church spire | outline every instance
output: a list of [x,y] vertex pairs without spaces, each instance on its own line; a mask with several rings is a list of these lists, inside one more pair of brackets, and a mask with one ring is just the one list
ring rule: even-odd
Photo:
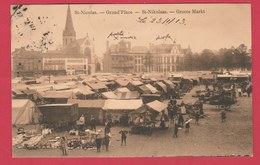
[[76,39],[76,33],[74,29],[72,18],[71,14],[70,5],[68,5],[67,14],[66,22],[64,31],[63,32],[63,45],[66,46],[70,44],[70,43]]

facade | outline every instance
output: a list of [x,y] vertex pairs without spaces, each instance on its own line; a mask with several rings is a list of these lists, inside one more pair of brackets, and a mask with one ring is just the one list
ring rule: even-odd
[[42,75],[65,75],[84,74],[88,73],[88,61],[86,57],[81,54],[75,54],[53,53],[44,53],[37,51],[28,51],[24,49],[26,48],[19,48],[21,49],[16,49],[12,54],[12,62],[13,76],[17,77],[24,76],[34,77],[38,77]]
[[88,72],[87,67],[88,63],[87,58],[80,54],[60,54],[48,53],[44,53],[43,55],[42,53],[43,61],[43,66],[44,74],[59,74],[59,75],[64,73],[68,75],[83,74],[89,73]]
[[129,73],[134,71],[134,58],[131,53],[131,44],[130,42],[120,41],[117,45],[113,45],[109,46],[108,42],[107,45],[107,51],[104,57],[104,70],[105,72],[122,73]]
[[28,51],[23,47],[19,49],[16,49],[12,54],[12,76],[16,77],[25,76],[41,76],[43,73],[43,67],[42,69],[43,63],[42,57],[41,55],[42,53],[38,51]]
[[131,47],[131,42],[121,41],[118,44],[109,46],[107,42],[107,50],[104,56],[104,72],[113,72],[128,73],[135,72],[139,73],[146,72],[156,72],[163,73],[181,71],[184,61],[184,53],[180,45],[176,44],[175,42],[172,44],[164,44],[156,45],[150,44],[149,48],[143,46],[139,46]]

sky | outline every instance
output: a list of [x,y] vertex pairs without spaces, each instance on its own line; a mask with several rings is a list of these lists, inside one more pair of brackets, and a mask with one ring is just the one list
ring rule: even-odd
[[[70,5],[72,17],[77,39],[84,37],[88,35],[95,46],[95,51],[96,55],[101,56],[106,50],[106,41],[109,41],[109,44],[115,44],[119,42],[113,36],[108,37],[111,32],[114,33],[123,31],[125,39],[131,41],[132,46],[147,46],[151,43],[156,44],[167,43],[171,43],[175,40],[177,44],[180,44],[182,48],[190,47],[193,52],[199,52],[205,49],[217,50],[221,48],[229,48],[232,46],[236,47],[242,43],[251,48],[251,8],[250,4],[153,4],[134,4],[116,5],[118,4],[102,5],[95,4],[89,5]],[[47,39],[53,43],[48,47],[51,49],[56,49],[58,45],[62,45],[62,33],[64,29],[68,5],[26,5],[27,9],[20,17],[15,15],[11,18],[12,46],[12,50],[25,46],[40,42],[43,33],[50,32]],[[111,14],[112,11],[117,11],[122,9],[133,13],[131,14]],[[161,11],[160,13],[150,14],[141,13],[148,10]],[[94,11],[98,14],[75,14],[82,11],[86,12]],[[192,10],[201,10],[203,13],[192,13]],[[139,21],[147,16],[144,23]],[[167,12],[167,14],[161,14],[162,11]],[[29,19],[29,23],[24,25]],[[28,25],[33,22],[33,26]]]

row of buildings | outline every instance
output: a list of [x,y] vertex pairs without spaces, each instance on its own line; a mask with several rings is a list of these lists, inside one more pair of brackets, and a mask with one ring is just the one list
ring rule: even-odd
[[131,46],[131,42],[123,40],[116,44],[110,45],[107,41],[106,50],[103,58],[98,57],[95,53],[95,45],[87,34],[85,38],[76,39],[76,32],[74,29],[70,6],[68,6],[65,27],[63,31],[63,44],[57,48],[59,49],[45,52],[31,50],[27,50],[23,47],[15,50],[12,54],[12,72],[14,77],[27,76],[56,75],[90,74],[97,72],[118,73],[129,73],[158,72],[162,73],[178,71],[182,70],[184,59],[185,49],[182,49],[181,46],[175,43],[169,44],[164,44],[156,45],[150,44],[149,47],[141,46]]
[[123,40],[116,44],[109,46],[109,44],[107,41],[107,49],[104,55],[104,72],[121,73],[129,73],[136,72],[134,73],[153,72],[158,72],[163,73],[180,71],[183,70],[184,55],[189,49],[182,49],[180,45],[176,44],[175,42],[171,44],[160,44],[158,45],[150,44],[149,47],[141,46],[135,46],[131,47],[131,42]]

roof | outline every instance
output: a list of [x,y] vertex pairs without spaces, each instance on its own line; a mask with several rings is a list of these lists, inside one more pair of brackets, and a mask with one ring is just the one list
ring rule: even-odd
[[90,91],[92,90],[87,87],[78,87],[73,89],[67,90],[64,91],[68,92],[69,92],[69,91],[74,93],[77,94],[90,95],[96,93],[92,91]]
[[157,89],[150,84],[149,84],[144,85],[152,92],[150,93],[157,93],[159,91]]
[[50,53],[46,52],[48,53],[44,53],[40,55],[44,58],[88,58],[82,54],[76,53],[78,54],[74,53],[70,53],[58,52],[60,53],[56,52],[54,53]]
[[158,85],[162,88],[164,92],[167,92],[167,87],[164,83],[160,82],[157,82]]
[[100,81],[104,82],[108,81],[108,79],[104,77],[97,77],[96,79]]
[[52,86],[53,90],[58,90],[56,91],[63,90],[70,89],[72,88],[67,85],[63,84],[56,84],[58,85],[54,85]]
[[122,87],[124,87],[128,85],[129,81],[127,80],[118,79],[114,81],[116,82],[116,83]]
[[139,86],[144,84],[140,81],[131,81],[130,83],[134,86]]
[[167,106],[168,105],[157,100],[154,101],[146,104],[146,106],[158,112],[160,112],[164,110],[166,110]]
[[87,83],[88,86],[94,90],[105,89],[109,88],[104,84],[106,83],[100,82],[96,82],[94,83]]
[[68,103],[78,103],[78,107],[81,108],[103,108],[105,104],[105,100],[80,100],[74,99],[70,99],[69,98]]
[[169,87],[174,88],[175,85],[169,80],[163,80],[164,83],[169,86]]
[[139,86],[139,88],[142,92],[146,93],[150,93],[152,91],[148,90],[150,89],[148,88],[144,85],[140,85],[142,86]]
[[114,93],[110,91],[111,92],[103,92],[102,95],[104,98],[109,99],[117,99],[118,97],[118,96],[114,94]]
[[135,110],[139,108],[143,105],[143,103],[141,99],[137,99],[139,100],[107,100],[105,101],[105,105],[103,109],[106,110]]
[[43,98],[68,98],[66,99],[70,98],[74,98],[74,96],[73,92],[69,91],[70,92],[62,91],[47,91],[43,94]]
[[28,50],[27,50],[23,47],[18,49],[16,49],[13,53],[12,51],[12,56],[15,57],[31,58],[41,58],[42,53],[40,51]]
[[120,92],[115,94],[117,95],[119,99],[136,99],[140,98],[140,93],[137,91],[132,91],[128,92]]
[[120,88],[118,88],[114,91],[117,93],[118,92],[130,92],[130,90],[128,88],[124,87]]

